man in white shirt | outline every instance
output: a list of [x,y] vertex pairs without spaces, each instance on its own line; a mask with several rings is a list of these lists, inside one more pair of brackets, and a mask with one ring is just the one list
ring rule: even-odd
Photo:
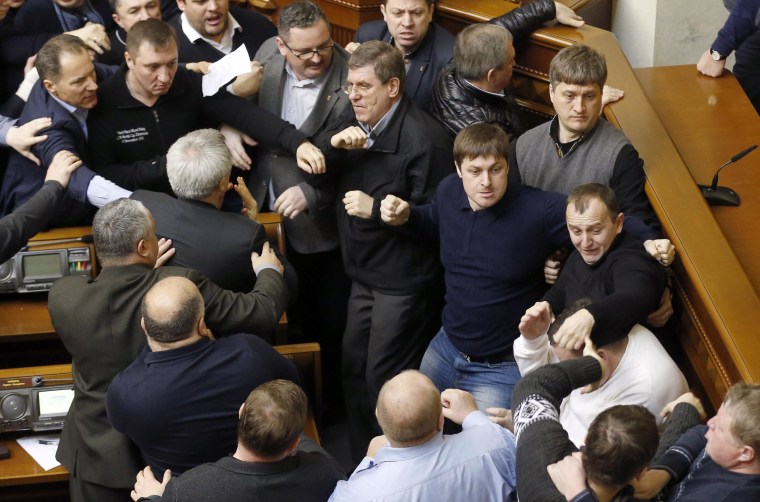
[[[661,422],[660,412],[666,404],[688,391],[688,386],[682,373],[652,332],[636,323],[627,336],[617,341],[598,348],[599,355],[607,363],[598,391],[584,394],[577,388],[563,401],[560,410],[560,422],[568,434],[571,441],[579,447],[583,445],[589,425],[600,412],[615,405],[643,405]],[[537,314],[533,307],[527,310],[520,325],[521,336],[514,343],[515,359],[523,376],[542,366],[583,355],[581,351],[571,351],[559,348],[550,341],[563,322],[571,315],[591,303],[587,298],[574,303],[562,312],[551,326],[547,333],[533,338],[528,330],[523,330],[525,322]]]

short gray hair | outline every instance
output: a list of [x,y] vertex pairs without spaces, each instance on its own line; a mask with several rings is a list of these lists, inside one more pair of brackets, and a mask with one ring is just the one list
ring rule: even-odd
[[167,172],[170,184],[174,192],[179,198],[197,200],[208,197],[221,180],[229,178],[231,171],[231,154],[224,141],[224,136],[216,129],[200,129],[189,133],[177,140],[170,148],[167,154]]
[[148,211],[140,201],[123,198],[108,203],[99,209],[94,218],[92,228],[93,238],[98,258],[106,266],[119,263],[137,252],[137,245],[141,240],[150,238],[153,233],[152,222]]
[[314,25],[321,20],[325,21],[329,29],[329,23],[322,9],[311,1],[306,0],[292,3],[280,10],[278,18],[278,35],[282,38],[287,39],[291,29],[295,28],[299,29],[308,28]]
[[405,88],[406,69],[403,56],[400,50],[393,46],[385,42],[373,40],[361,44],[350,57],[348,62],[348,66],[350,70],[371,66],[374,73],[381,83],[386,83],[391,79],[396,77],[399,81],[399,88],[402,93]]
[[508,63],[508,54],[505,47],[506,42],[513,40],[510,32],[504,27],[486,23],[478,23],[465,28],[457,35],[454,50],[454,62],[457,74],[463,78],[472,80],[484,78],[490,69],[499,68]]

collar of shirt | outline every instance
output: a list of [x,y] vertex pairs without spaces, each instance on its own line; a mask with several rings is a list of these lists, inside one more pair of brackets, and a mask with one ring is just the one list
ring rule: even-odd
[[195,44],[200,38],[218,50],[226,54],[231,52],[233,44],[233,35],[236,30],[242,31],[241,25],[236,21],[232,15],[228,13],[228,18],[227,29],[222,38],[221,42],[218,43],[213,40],[204,37],[188,23],[186,14],[183,12],[181,15],[181,25],[183,33],[187,36],[191,43]]
[[163,363],[177,359],[181,359],[193,354],[206,350],[214,342],[209,339],[204,337],[193,343],[178,348],[158,351],[152,351],[149,347],[145,347],[148,352],[145,357],[145,364],[147,365],[159,363]]
[[302,87],[313,86],[320,89],[324,83],[327,72],[323,73],[323,74],[316,78],[299,80],[289,63],[286,62],[285,66],[285,70],[288,76],[288,86],[295,87]]
[[444,439],[443,435],[440,431],[436,436],[422,444],[409,447],[395,448],[390,445],[380,449],[375,456],[375,465],[385,462],[403,461],[421,457],[435,451],[443,445]]
[[49,95],[57,102],[66,110],[77,120],[85,134],[86,137],[88,132],[86,122],[89,110],[79,108],[72,105],[63,101],[57,97],[52,94]]
[[392,118],[402,99],[398,99],[378,122],[374,128],[363,122],[359,122],[360,127],[367,133],[368,137],[367,139],[370,149],[375,140],[383,131],[385,129]]

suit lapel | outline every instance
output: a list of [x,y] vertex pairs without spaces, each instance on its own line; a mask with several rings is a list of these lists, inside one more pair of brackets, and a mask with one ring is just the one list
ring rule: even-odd
[[332,109],[342,97],[343,92],[341,87],[345,78],[342,70],[345,65],[343,58],[339,57],[337,48],[330,69],[313,109],[300,128],[301,131],[310,136],[316,133],[323,124]]
[[280,55],[274,55],[264,67],[258,100],[259,105],[279,117],[281,113],[282,102],[281,101],[282,89],[286,81],[285,66],[285,59]]

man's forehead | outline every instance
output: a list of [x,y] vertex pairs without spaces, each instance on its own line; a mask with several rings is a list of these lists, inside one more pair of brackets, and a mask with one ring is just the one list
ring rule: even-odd
[[139,45],[139,46],[136,54],[130,56],[136,60],[140,58],[141,62],[152,61],[160,61],[176,59],[178,58],[178,48],[176,42],[172,41],[164,46],[157,46],[146,40]]
[[490,156],[466,157],[462,162],[462,167],[472,167],[487,168],[491,167],[495,165],[506,165],[507,161],[504,157],[492,155]]
[[94,64],[85,50],[78,52],[71,52],[63,53],[60,58],[60,63],[61,69],[59,79],[64,79],[68,80],[91,74],[94,70]]
[[137,7],[141,7],[148,4],[155,4],[157,0],[120,0],[116,6],[116,10],[121,12],[125,12],[133,8]]
[[[321,46],[328,44],[332,39],[328,25],[324,20],[320,19],[311,25],[306,27],[294,27],[289,29],[287,33],[287,41],[289,46],[297,50],[302,45],[317,44]],[[319,48],[317,47],[309,47],[306,49]]]
[[602,91],[599,85],[595,83],[578,84],[574,84],[562,82],[558,82],[554,92],[572,92],[578,94],[584,94],[590,92],[594,92],[598,93]]
[[411,10],[427,10],[429,5],[427,0],[387,0],[386,5],[386,9]]
[[606,224],[613,221],[609,214],[609,211],[603,203],[597,198],[592,198],[586,205],[585,210],[581,211],[577,208],[575,203],[568,204],[566,208],[566,214],[568,223],[590,225],[601,223]]
[[375,83],[379,82],[379,79],[375,73],[374,69],[374,65],[370,65],[365,66],[353,68],[349,68],[347,78],[349,82],[356,83],[360,82]]

